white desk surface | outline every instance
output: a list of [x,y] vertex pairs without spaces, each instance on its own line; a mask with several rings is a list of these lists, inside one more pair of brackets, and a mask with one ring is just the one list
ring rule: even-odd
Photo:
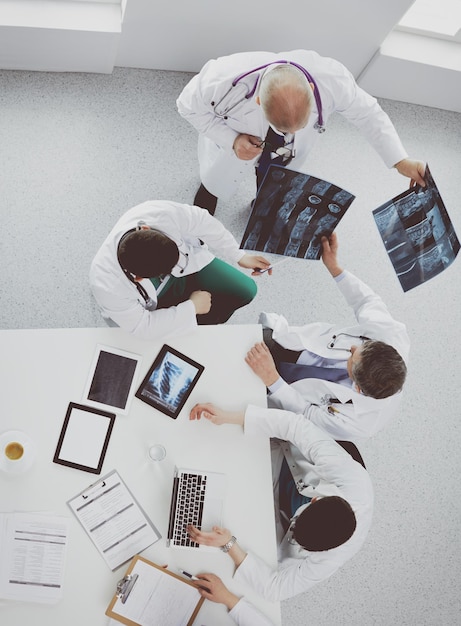
[[[196,402],[211,401],[230,409],[243,407],[250,403],[266,406],[266,389],[244,362],[246,351],[263,336],[259,325],[200,326],[196,331],[166,342],[205,366],[205,370],[176,421],[134,397],[128,415],[116,417],[101,476],[116,468],[163,537],[142,553],[144,557],[169,567],[174,572],[179,565],[192,573],[209,571],[220,575],[231,590],[250,599],[277,624],[281,624],[279,603],[267,603],[232,581],[233,562],[219,550],[197,554],[193,550],[167,549],[165,543],[174,465],[220,471],[228,476],[228,484],[223,523],[237,536],[242,547],[249,548],[272,565],[276,566],[276,552],[269,441],[246,437],[240,427],[227,425],[218,427],[204,421],[190,422],[187,415]],[[37,443],[37,457],[32,468],[23,475],[0,474],[1,511],[51,511],[69,516],[71,524],[62,600],[54,606],[0,600],[0,621],[3,626],[83,626],[106,626],[110,620],[104,614],[126,565],[112,573],[67,506],[67,501],[98,479],[97,475],[56,464],[52,461],[69,401],[80,403],[97,344],[117,347],[143,356],[138,379],[139,384],[164,342],[142,342],[115,328],[0,331],[2,402],[0,433],[9,430],[24,430]],[[206,601],[193,624],[197,626],[223,626],[233,623],[223,606]],[[154,443],[162,443],[167,451],[167,458],[156,467],[147,457],[148,446]]]

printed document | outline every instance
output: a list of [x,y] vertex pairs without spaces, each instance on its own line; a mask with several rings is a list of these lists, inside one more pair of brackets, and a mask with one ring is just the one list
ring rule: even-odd
[[17,600],[47,603],[56,603],[61,597],[69,527],[69,518],[41,513],[0,513],[0,550],[1,554],[0,565],[0,597]]
[[68,502],[69,506],[109,566],[113,570],[129,560],[135,555],[160,539],[160,534],[147,517],[115,469]]

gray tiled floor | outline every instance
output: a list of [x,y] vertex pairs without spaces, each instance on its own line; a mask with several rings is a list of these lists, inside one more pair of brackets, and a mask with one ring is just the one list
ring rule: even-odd
[[[344,187],[358,196],[338,229],[343,264],[380,292],[397,318],[407,322],[412,338],[410,372],[402,411],[387,430],[360,447],[376,487],[375,521],[363,550],[328,582],[282,604],[285,626],[450,625],[460,624],[461,516],[459,477],[461,468],[460,383],[461,358],[458,347],[461,302],[459,258],[445,273],[404,295],[382,246],[370,211],[406,188],[406,181],[381,163],[379,158],[354,129],[339,117],[332,118],[312,157],[310,172]],[[112,75],[56,74],[0,71],[0,146],[2,157],[0,328],[82,327],[103,325],[88,291],[87,274],[91,258],[119,214],[143,200],[167,198],[190,203],[198,183],[194,131],[176,114],[175,99],[190,74],[116,69]],[[383,102],[411,155],[428,161],[453,222],[460,235],[459,180],[461,169],[461,114],[387,101]],[[293,260],[284,264],[272,277],[260,277],[257,300],[233,316],[231,323],[256,322],[260,310],[283,312],[294,324],[310,319],[351,319],[321,263]],[[221,204],[216,215],[238,238],[242,235],[254,192],[253,181],[248,181],[233,201]]]

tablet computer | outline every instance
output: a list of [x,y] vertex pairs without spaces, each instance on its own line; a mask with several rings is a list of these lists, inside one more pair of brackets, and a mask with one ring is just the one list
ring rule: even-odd
[[83,402],[97,408],[124,415],[128,414],[138,377],[138,372],[142,356],[113,347],[97,344],[92,364],[83,394]]
[[70,401],[66,414],[53,460],[53,462],[96,474],[100,474],[115,420],[116,415],[91,407],[72,402]]
[[176,419],[192,391],[203,371],[204,366],[169,346],[165,344],[161,349],[137,391],[135,396],[170,417]]

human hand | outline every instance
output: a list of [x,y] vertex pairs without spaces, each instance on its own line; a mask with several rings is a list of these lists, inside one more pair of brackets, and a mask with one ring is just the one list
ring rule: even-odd
[[322,260],[324,264],[332,276],[335,277],[342,273],[342,269],[339,265],[337,259],[338,243],[337,236],[334,231],[329,237],[324,236],[321,238],[322,246]]
[[202,416],[216,425],[229,424],[236,424],[244,426],[244,411],[227,411],[215,406],[211,403],[202,404],[198,403],[192,409],[189,418],[191,420],[200,420]]
[[268,387],[276,382],[280,377],[275,365],[274,360],[266,344],[262,342],[254,345],[247,354],[245,358],[246,362],[254,372],[261,380]]
[[262,142],[261,138],[254,136],[246,134],[239,134],[236,138],[233,145],[233,149],[237,157],[242,160],[251,160],[255,158],[260,155],[262,151],[262,147],[260,147]]
[[219,577],[210,573],[203,573],[196,576],[200,581],[199,591],[202,596],[211,601],[225,605],[229,611],[236,605],[239,600],[239,597],[230,592]]
[[423,187],[426,187],[426,183],[424,179],[425,169],[425,163],[421,161],[414,160],[406,158],[398,162],[394,166],[401,175],[405,176],[410,178],[410,188],[418,184]]
[[211,295],[208,291],[195,291],[190,295],[189,299],[193,302],[195,309],[197,315],[205,314],[209,312],[211,308]]
[[191,539],[195,542],[203,545],[215,547],[221,547],[228,543],[232,537],[232,533],[228,530],[214,525],[211,531],[202,531],[190,524],[186,528]]
[[253,269],[252,276],[257,276],[261,274],[261,270],[268,271],[269,275],[273,274],[272,273],[271,263],[266,259],[262,256],[245,254],[237,263],[242,267],[248,269]]

